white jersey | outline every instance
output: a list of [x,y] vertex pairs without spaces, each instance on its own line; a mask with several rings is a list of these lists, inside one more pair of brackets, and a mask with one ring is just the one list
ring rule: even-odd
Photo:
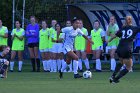
[[64,46],[65,48],[68,47],[72,49],[73,49],[75,37],[78,35],[84,35],[84,34],[78,27],[75,31],[74,28],[72,26],[70,27],[66,27],[62,29],[62,32],[65,33],[64,42]]

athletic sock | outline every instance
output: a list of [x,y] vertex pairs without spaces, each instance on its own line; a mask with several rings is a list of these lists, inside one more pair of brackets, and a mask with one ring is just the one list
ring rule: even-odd
[[101,63],[100,59],[96,59],[96,70],[101,70]]
[[18,70],[21,71],[22,69],[23,62],[21,61],[19,61],[18,66]]
[[53,72],[57,72],[57,67],[56,60],[53,60]]
[[78,61],[78,66],[81,71],[82,69],[82,60],[80,58]]
[[73,61],[74,73],[74,74],[78,74],[78,62],[79,61],[75,60]]
[[111,70],[114,71],[116,66],[116,62],[114,58],[112,58],[111,61]]
[[118,63],[116,66],[115,70],[112,75],[114,78],[116,75],[120,70],[123,65],[124,64]]
[[61,72],[64,72],[65,71],[67,67],[67,63],[64,61],[63,60],[62,65]]
[[121,71],[120,72],[116,78],[114,79],[118,80],[127,74],[129,72],[126,68]]
[[35,71],[36,70],[35,63],[35,58],[31,58],[32,70]]
[[14,71],[13,70],[14,66],[14,62],[12,60],[10,63],[10,70]]
[[58,71],[61,69],[62,61],[63,60],[58,59],[57,62],[57,67]]
[[38,58],[36,59],[37,67],[37,71],[40,71],[40,59]]
[[86,58],[87,59],[83,60],[87,70],[91,69],[90,68],[89,64],[89,60]]
[[46,71],[47,70],[46,65],[46,60],[44,60],[42,61],[43,65],[43,70]]
[[67,66],[69,67],[69,71],[72,71],[72,60],[71,63]]
[[50,60],[50,69],[52,73],[53,71],[53,60]]
[[50,70],[50,60],[46,60],[46,68],[49,72]]

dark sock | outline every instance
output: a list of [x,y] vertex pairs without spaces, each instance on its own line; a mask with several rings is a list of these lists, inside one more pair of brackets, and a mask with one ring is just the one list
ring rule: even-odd
[[116,78],[118,80],[124,76],[129,72],[127,69],[123,69]]
[[40,71],[40,59],[38,57],[36,60],[37,66],[37,70]]
[[118,63],[116,66],[115,71],[114,71],[112,76],[115,77],[116,75],[120,70],[123,65],[124,64]]
[[32,68],[33,72],[34,71],[36,70],[35,65],[35,58],[31,58]]

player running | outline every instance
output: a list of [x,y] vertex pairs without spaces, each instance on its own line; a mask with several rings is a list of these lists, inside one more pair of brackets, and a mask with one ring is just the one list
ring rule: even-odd
[[[82,65],[82,63],[83,61],[86,67],[86,70],[90,70],[89,63],[89,62],[86,55],[86,50],[85,52],[87,43],[84,37],[82,36],[76,36],[75,41],[75,45],[74,43],[75,46],[76,54],[79,58],[78,67],[79,65],[80,72],[83,72]],[[83,21],[81,20],[79,20],[79,27],[86,37],[87,35],[88,37],[88,32],[86,28],[83,27]]]
[[[119,37],[120,37],[120,41],[118,46],[117,49],[117,53],[119,57],[120,61],[117,65],[115,69],[115,70],[110,78],[110,83],[118,83],[120,78],[121,78],[127,74],[132,67],[132,51],[133,41],[137,33],[140,32],[140,28],[133,26],[132,25],[132,17],[130,16],[126,16],[125,23],[126,24],[122,27],[123,28],[119,30],[108,42],[112,41],[114,38]],[[120,71],[120,70],[123,65],[124,64],[126,65],[126,69],[125,67],[124,69]]]
[[10,47],[8,46],[0,46],[0,72],[1,76],[0,77],[3,78],[7,78],[7,73],[9,62],[7,58],[6,57],[10,50]]
[[70,27],[66,27],[62,29],[62,32],[65,33],[64,44],[64,53],[66,57],[66,61],[67,65],[66,63],[65,66],[63,66],[62,70],[59,71],[60,75],[60,78],[64,77],[63,76],[63,72],[66,68],[68,63],[69,64],[71,63],[71,60],[73,60],[73,64],[75,65],[74,68],[74,78],[81,78],[82,76],[78,74],[78,70],[77,72],[78,68],[78,59],[79,59],[77,55],[73,52],[74,46],[73,48],[74,44],[74,40],[77,35],[81,35],[87,40],[91,43],[93,43],[89,38],[88,40],[87,36],[85,36],[83,32],[78,28],[79,26],[79,20],[76,18],[74,18],[72,23],[74,24]]
[[11,58],[10,67],[10,71],[13,72],[14,64],[14,60],[16,56],[16,53],[18,53],[18,62],[19,60],[18,65],[18,71],[21,72],[22,70],[23,58],[23,54],[25,42],[25,36],[24,38],[25,34],[25,30],[20,27],[21,25],[22,24],[18,21],[16,21],[15,26],[16,24],[16,28],[12,30],[11,37],[12,35],[12,47]]

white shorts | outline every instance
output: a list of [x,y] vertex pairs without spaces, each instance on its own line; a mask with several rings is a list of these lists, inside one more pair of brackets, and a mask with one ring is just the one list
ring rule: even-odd
[[96,50],[103,50],[103,46],[100,46],[95,49]]
[[40,49],[40,52],[48,52],[50,50],[47,48],[45,49]]
[[70,51],[73,51],[73,47],[68,46],[64,46],[63,51],[64,54],[66,54]]
[[63,44],[61,43],[55,43],[51,49],[49,49],[51,53],[52,52],[55,53],[59,53],[63,52]]
[[108,53],[110,49],[117,49],[117,46],[106,46],[106,53]]

